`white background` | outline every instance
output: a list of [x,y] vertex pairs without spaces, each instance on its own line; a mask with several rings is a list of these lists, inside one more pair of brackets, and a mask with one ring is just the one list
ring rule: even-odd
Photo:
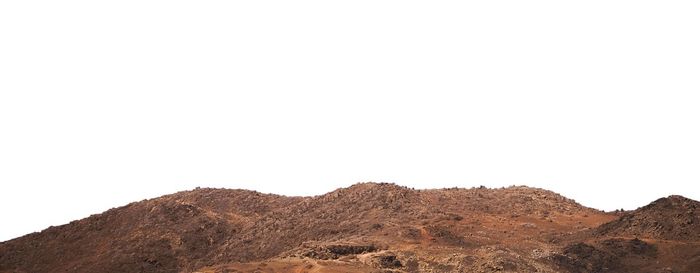
[[303,1],[52,1],[2,0],[0,8],[0,240],[5,240],[135,201],[200,186],[240,188],[290,195],[316,195],[361,181],[387,181],[418,188],[527,185],[550,189],[592,207],[607,210],[632,209],[672,193],[700,200],[700,34],[700,9],[696,1]]

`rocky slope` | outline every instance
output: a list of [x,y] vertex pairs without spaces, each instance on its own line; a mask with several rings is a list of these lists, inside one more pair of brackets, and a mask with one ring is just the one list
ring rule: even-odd
[[198,189],[134,203],[61,226],[0,243],[0,273],[85,272],[437,272],[700,272],[700,248],[696,201],[676,196],[664,198],[638,210],[621,216],[584,207],[571,200],[549,191],[526,187],[417,190],[386,183],[362,183],[315,197],[288,197],[241,190],[215,189]]
[[623,214],[620,218],[604,224],[591,231],[575,235],[575,241],[564,248],[562,253],[551,257],[555,264],[569,272],[700,272],[700,222],[698,216],[699,202],[679,196],[670,196],[655,201],[648,205],[631,212]]
[[183,268],[199,267],[199,260],[209,256],[230,237],[236,236],[262,216],[281,207],[297,202],[300,198],[283,197],[239,190],[200,189],[195,191],[183,192],[154,199],[134,203],[58,227],[51,227],[39,233],[34,233],[0,244],[0,272],[177,272]]
[[617,236],[649,238],[665,240],[673,240],[700,241],[700,206],[699,202],[680,196],[671,196],[659,199],[646,206],[625,215],[614,221],[605,224],[598,228],[597,234],[602,235],[612,235]]

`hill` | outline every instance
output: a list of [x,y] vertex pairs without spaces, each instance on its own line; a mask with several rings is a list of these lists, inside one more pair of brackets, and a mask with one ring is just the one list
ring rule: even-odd
[[[345,272],[641,272],[650,268],[675,272],[697,272],[690,262],[669,258],[673,251],[683,250],[690,254],[699,253],[695,215],[689,216],[689,209],[697,209],[695,201],[679,197],[670,197],[623,216],[591,209],[550,191],[522,186],[493,189],[486,188],[417,190],[386,183],[362,183],[314,197],[289,197],[242,190],[214,189],[198,189],[137,202],[61,226],[0,243],[0,273],[87,272]],[[643,223],[664,220],[662,229]],[[628,238],[633,234],[641,239]]]
[[700,241],[700,202],[695,201],[681,196],[670,196],[668,197],[659,199],[639,209],[624,215],[618,219],[609,223],[603,225],[597,229],[597,234],[605,236],[610,235],[632,237],[652,238],[666,240],[683,240]]
[[645,206],[633,211],[625,213],[617,219],[604,224],[589,232],[576,235],[577,240],[563,249],[563,253],[551,257],[557,265],[570,272],[700,272],[700,233],[699,202],[680,196],[670,196],[665,198],[661,198]]

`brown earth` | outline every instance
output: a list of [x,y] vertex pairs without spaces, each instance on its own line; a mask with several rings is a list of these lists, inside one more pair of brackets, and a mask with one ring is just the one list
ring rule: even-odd
[[526,187],[417,190],[386,183],[361,183],[316,197],[289,197],[242,190],[216,189],[198,189],[137,202],[61,226],[0,243],[0,273],[85,272],[200,272],[204,273],[239,272],[700,272],[700,222],[697,201],[677,196],[659,199],[649,205],[628,213],[607,213],[582,206],[571,200],[549,191]]

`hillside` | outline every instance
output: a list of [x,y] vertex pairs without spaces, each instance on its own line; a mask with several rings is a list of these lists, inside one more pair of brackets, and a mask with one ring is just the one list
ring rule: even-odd
[[637,210],[627,214],[614,221],[605,224],[598,228],[597,233],[601,235],[608,235],[649,238],[667,240],[679,240],[700,241],[700,202],[695,201],[681,196],[670,196],[668,197],[659,199]]
[[194,191],[184,192],[134,203],[61,226],[49,228],[39,233],[34,233],[0,244],[0,272],[87,272],[177,272],[182,268],[193,268],[199,266],[197,261],[208,256],[227,239],[240,233],[262,216],[281,207],[297,202],[301,198],[294,198],[260,194],[254,192],[237,190],[198,189]]
[[558,254],[552,257],[557,265],[572,272],[700,272],[700,220],[698,216],[699,202],[680,196],[670,196],[665,198],[661,198],[637,210],[625,213],[617,219],[602,225],[589,232],[576,235],[573,243],[565,247],[562,254]]
[[[591,209],[550,191],[526,187],[416,190],[387,183],[361,183],[315,197],[288,197],[241,190],[215,189],[198,189],[137,202],[61,226],[0,243],[0,273],[85,272],[430,272],[646,272],[650,270],[671,270],[666,272],[695,272],[700,255],[697,224],[697,201],[675,196],[660,200],[623,216]],[[671,255],[682,250],[685,256]]]

